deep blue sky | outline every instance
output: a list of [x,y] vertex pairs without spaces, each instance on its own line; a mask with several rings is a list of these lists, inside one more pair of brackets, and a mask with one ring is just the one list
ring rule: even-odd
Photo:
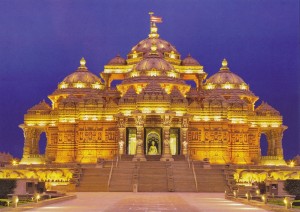
[[88,69],[98,75],[108,61],[118,53],[125,57],[132,47],[149,34],[149,11],[154,11],[156,15],[163,17],[163,23],[158,26],[161,37],[176,46],[183,58],[189,53],[201,63],[210,76],[218,71],[223,58],[227,58],[231,70],[243,78],[250,88],[260,99],[257,106],[262,99],[281,112],[284,118],[284,124],[289,127],[284,136],[283,143],[286,158],[291,158],[300,152],[300,129],[299,125],[300,111],[299,103],[300,95],[299,63],[300,58],[299,27],[299,0],[167,0],[163,1],[137,0],[102,1],[94,0],[54,0],[48,1],[38,0],[0,0],[0,61],[1,65],[0,78],[0,151],[11,152],[14,156],[21,157],[23,149],[23,137],[22,130],[17,127],[23,122],[23,116],[29,108],[44,99],[56,89],[58,83],[66,76],[77,69],[81,56],[86,57]]

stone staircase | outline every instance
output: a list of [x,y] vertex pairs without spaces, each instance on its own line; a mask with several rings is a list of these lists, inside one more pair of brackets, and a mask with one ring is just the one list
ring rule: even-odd
[[108,180],[110,171],[110,167],[97,168],[95,167],[85,167],[87,168],[82,168],[82,177],[81,175],[77,188],[76,186],[76,191],[79,192],[103,192],[108,191]]
[[138,170],[139,168],[138,175],[138,191],[143,192],[164,192],[168,191],[168,183],[166,162],[156,161],[147,161],[145,162],[140,162],[139,165]]
[[119,161],[118,166],[119,167],[114,167],[113,170],[109,187],[109,191],[114,192],[129,192],[133,190],[133,178],[137,168],[135,162],[124,160],[126,161]]
[[213,166],[213,165],[209,168],[204,168],[201,162],[198,162],[194,163],[194,168],[196,176],[197,182],[198,192],[224,192],[227,187],[227,183],[226,178],[224,174],[224,170],[225,169],[220,166]]
[[98,191],[123,192],[130,192],[134,191],[134,185],[136,185],[139,192],[224,192],[226,189],[232,193],[232,188],[234,186],[233,170],[221,166],[213,165],[204,167],[203,162],[197,161],[192,162],[190,167],[183,156],[174,156],[174,161],[160,161],[160,156],[146,156],[147,161],[132,162],[133,156],[126,156],[124,155],[118,163],[114,162],[114,166],[112,170],[112,174],[108,186],[109,177],[111,169],[109,163],[101,168],[97,168],[94,166],[87,166],[81,167],[81,172],[79,182],[76,191],[87,191],[94,192]]
[[188,167],[188,165],[186,161],[175,161],[172,163],[173,169],[173,175],[175,188],[174,190],[178,192],[196,192],[196,188],[195,181],[192,169]]

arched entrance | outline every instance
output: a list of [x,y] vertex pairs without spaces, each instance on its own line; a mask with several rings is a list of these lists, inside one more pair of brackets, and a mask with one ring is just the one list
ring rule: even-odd
[[145,151],[146,155],[161,155],[162,151],[162,149],[161,128],[145,128],[145,133],[146,137],[145,142]]
[[266,135],[263,133],[262,132],[260,139],[260,150],[261,156],[267,156],[268,154],[268,143]]

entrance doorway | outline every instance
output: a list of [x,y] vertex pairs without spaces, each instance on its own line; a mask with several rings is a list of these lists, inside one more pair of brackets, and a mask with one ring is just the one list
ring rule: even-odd
[[180,129],[178,128],[171,128],[170,131],[170,147],[171,155],[179,155],[180,153]]
[[137,129],[135,128],[127,128],[126,133],[127,136],[126,141],[126,153],[129,155],[134,155],[136,154],[136,150],[137,140],[136,141],[137,133]]
[[[145,128],[144,131],[144,149],[145,155],[161,155],[163,151],[163,149],[162,128],[158,127],[154,128]],[[136,153],[137,137],[137,129],[134,127],[129,127],[127,128],[126,129],[126,154],[129,155],[135,155]],[[170,131],[170,150],[172,155],[180,155],[180,150],[181,152],[180,145],[180,128],[171,128]]]

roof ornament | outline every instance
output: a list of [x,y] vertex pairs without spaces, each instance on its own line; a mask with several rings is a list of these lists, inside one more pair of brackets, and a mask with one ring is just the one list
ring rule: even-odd
[[222,68],[221,66],[220,71],[229,71],[227,59],[226,61],[225,57],[222,62]]
[[80,65],[79,69],[87,69],[86,65],[86,61],[83,56],[80,61]]
[[158,29],[156,26],[156,23],[162,23],[162,17],[155,16],[152,14],[154,14],[153,12],[149,12],[150,18],[150,31],[149,38],[159,38],[159,34],[157,33]]
[[157,45],[154,43],[152,43],[151,48],[151,53],[149,54],[157,54]]

